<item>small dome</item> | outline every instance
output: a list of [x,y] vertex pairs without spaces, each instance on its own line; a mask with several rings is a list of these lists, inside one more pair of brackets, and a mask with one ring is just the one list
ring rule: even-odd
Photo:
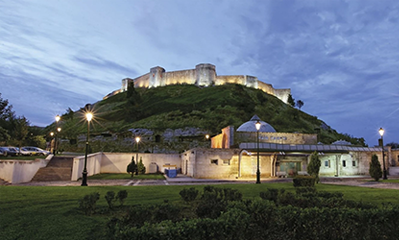
[[338,140],[332,143],[332,144],[337,145],[344,145],[348,146],[349,145],[353,145],[349,142],[347,141],[340,139],[342,140]]
[[261,126],[259,132],[276,132],[276,130],[269,124],[265,122],[260,120],[260,118],[256,115],[254,115],[251,119],[250,121],[243,123],[239,128],[238,126],[237,132],[257,132],[255,124],[258,120],[261,124]]

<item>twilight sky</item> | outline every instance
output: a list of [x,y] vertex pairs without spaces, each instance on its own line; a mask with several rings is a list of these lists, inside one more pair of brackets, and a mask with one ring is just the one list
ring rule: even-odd
[[339,132],[365,138],[369,146],[376,145],[379,137],[378,128],[385,127],[384,143],[399,142],[399,89],[398,85],[399,69],[399,1],[395,0],[280,0],[111,0],[28,0],[0,0],[0,91],[3,99],[8,99],[17,115],[27,117],[32,125],[45,126],[54,121],[55,115],[65,113],[68,107],[76,110],[88,103],[94,103],[110,92],[121,87],[121,80],[126,77],[134,78],[148,72],[151,67],[162,66],[168,71],[191,69],[200,63],[214,63],[218,75],[251,75],[278,88],[291,88],[293,97],[304,102],[303,111],[317,117]]

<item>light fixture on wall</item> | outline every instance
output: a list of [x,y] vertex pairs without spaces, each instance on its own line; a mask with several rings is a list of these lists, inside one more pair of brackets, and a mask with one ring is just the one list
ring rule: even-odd
[[385,165],[385,156],[384,149],[383,138],[384,132],[385,132],[383,128],[380,128],[379,131],[380,137],[381,135],[380,144],[382,148],[382,154],[383,170],[383,179],[386,180],[387,178],[387,171]]
[[261,125],[260,121],[258,120],[255,124],[255,125],[257,132],[257,165],[256,180],[256,184],[260,184],[261,183],[260,181],[260,177],[259,160],[259,132]]

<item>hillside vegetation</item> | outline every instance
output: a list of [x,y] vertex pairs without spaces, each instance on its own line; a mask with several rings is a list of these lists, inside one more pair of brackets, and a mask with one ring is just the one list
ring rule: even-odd
[[[232,124],[236,128],[256,114],[264,121],[269,123],[279,132],[319,133],[319,141],[328,144],[336,140],[342,139],[357,145],[364,145],[364,138],[354,138],[347,134],[339,134],[318,118],[307,114],[282,102],[277,98],[267,94],[260,90],[249,88],[241,85],[227,84],[226,85],[202,88],[194,85],[174,85],[148,89],[136,88],[129,87],[128,91],[110,97],[94,104],[95,120],[92,130],[93,134],[116,133],[129,135],[128,129],[135,128],[144,128],[159,131],[189,127],[197,127],[213,135],[218,134],[222,128]],[[70,110],[62,116],[63,132],[64,136],[69,139],[75,139],[78,134],[85,133],[86,129],[82,113],[84,108],[75,113]]]

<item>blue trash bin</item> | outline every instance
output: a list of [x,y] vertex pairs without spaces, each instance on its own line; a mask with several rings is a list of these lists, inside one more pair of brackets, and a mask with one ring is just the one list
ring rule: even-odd
[[169,169],[168,171],[168,175],[166,175],[170,178],[175,178],[177,175],[177,170],[175,169]]

